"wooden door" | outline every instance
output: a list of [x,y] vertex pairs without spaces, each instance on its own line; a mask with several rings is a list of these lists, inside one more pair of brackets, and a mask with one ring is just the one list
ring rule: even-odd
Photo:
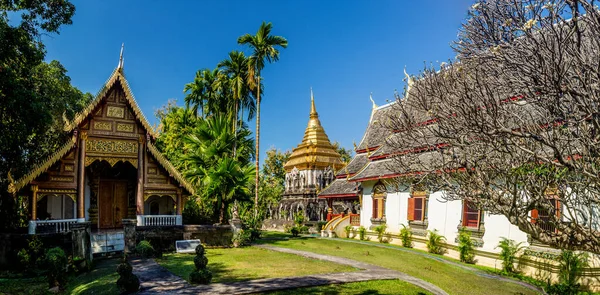
[[127,183],[122,181],[120,182],[114,182],[114,192],[113,197],[115,211],[114,214],[115,217],[114,222],[114,227],[122,227],[122,219],[126,218],[128,212],[127,189]]
[[113,228],[113,203],[112,199],[114,189],[112,181],[100,181],[99,186],[98,204],[99,212],[99,221],[98,228]]
[[100,181],[99,186],[99,196],[98,200],[99,214],[99,221],[98,228],[111,228],[122,227],[122,219],[126,218],[128,213],[127,186],[127,181],[115,181],[107,180],[105,181]]

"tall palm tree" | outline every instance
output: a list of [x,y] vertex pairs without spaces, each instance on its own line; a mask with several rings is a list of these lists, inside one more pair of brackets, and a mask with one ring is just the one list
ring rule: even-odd
[[258,213],[258,205],[259,165],[260,115],[260,105],[261,99],[260,95],[261,87],[261,72],[267,62],[271,63],[279,60],[279,52],[277,47],[287,48],[288,42],[284,37],[270,35],[272,27],[272,23],[263,22],[255,35],[246,34],[238,38],[238,44],[248,45],[253,52],[248,61],[249,71],[249,84],[257,90],[256,103],[256,145],[255,168],[257,172],[255,175],[255,217]]
[[185,98],[186,106],[191,107],[195,114],[200,110],[202,117],[207,116],[215,113],[226,112],[224,104],[226,104],[221,96],[217,88],[219,76],[219,68],[212,69],[214,70],[206,69],[199,70],[196,74],[194,81],[185,85],[184,90],[187,94]]
[[247,83],[248,77],[248,59],[243,52],[237,51],[233,51],[229,53],[229,58],[222,61],[217,65],[221,70],[223,74],[227,75],[228,79],[229,92],[232,96],[234,109],[233,111],[236,116],[236,120],[234,122],[234,130],[236,130],[238,118],[241,109],[245,108],[249,111],[253,111],[254,103],[251,99],[250,93],[251,93]]

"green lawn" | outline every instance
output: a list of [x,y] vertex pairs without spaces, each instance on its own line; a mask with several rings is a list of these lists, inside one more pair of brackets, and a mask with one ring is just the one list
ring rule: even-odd
[[[208,267],[213,273],[213,282],[218,283],[242,281],[265,278],[272,278],[296,276],[302,276],[316,274],[357,271],[357,269],[352,267],[314,259],[305,258],[297,255],[277,252],[251,247],[243,248],[207,249]],[[175,274],[187,280],[194,267],[193,259],[195,255],[189,254],[165,254],[162,259],[155,259],[159,264]]]
[[280,295],[297,294],[310,295],[323,294],[330,295],[345,294],[356,295],[360,294],[381,295],[419,295],[432,294],[411,284],[398,280],[379,280],[377,281],[372,281],[362,282],[343,284],[314,287],[294,289],[264,293],[270,295]]
[[[65,290],[60,294],[69,294],[73,295],[82,294],[118,294],[116,283],[118,276],[116,272],[116,268],[118,263],[118,259],[112,259],[110,260],[99,260],[95,261],[96,265],[92,271],[74,276],[70,276]],[[0,295],[6,294],[15,295],[26,295],[51,294],[48,290],[48,283],[46,277],[27,278],[16,277],[6,278],[0,278]]]
[[295,238],[285,239],[289,236],[278,233],[267,233],[264,240],[258,241],[260,243],[306,251],[343,257],[365,262],[400,271],[432,283],[452,294],[537,294],[535,291],[509,282],[504,282],[489,278],[478,276],[471,271],[418,255],[414,253],[376,247],[353,243],[349,243],[334,239]]

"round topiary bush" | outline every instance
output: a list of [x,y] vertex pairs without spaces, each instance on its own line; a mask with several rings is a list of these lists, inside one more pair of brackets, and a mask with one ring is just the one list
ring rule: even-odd
[[194,258],[195,270],[191,273],[189,278],[191,283],[202,284],[209,284],[212,279],[212,272],[206,268],[208,264],[208,260],[205,254],[205,250],[202,245],[198,245],[195,250],[196,254],[198,255]]
[[140,255],[144,258],[152,257],[155,255],[155,251],[153,247],[150,243],[149,241],[144,240],[139,242],[135,249],[136,253]]
[[196,269],[205,269],[208,263],[208,260],[206,256],[202,255],[203,256],[195,256],[194,258],[194,262]]
[[119,278],[117,281],[117,285],[121,294],[129,294],[137,292],[139,290],[140,282],[138,277],[132,273],[132,267],[128,262],[126,258],[124,258],[122,263],[118,265],[117,270],[118,275],[119,273]]
[[51,288],[57,286],[62,289],[66,283],[67,276],[66,272],[68,260],[64,251],[60,247],[56,247],[49,250],[48,251],[45,258],[48,269],[47,277]]
[[203,256],[205,253],[205,249],[203,245],[199,244],[195,249],[195,252],[197,256]]
[[202,270],[197,270],[191,273],[190,276],[190,280],[192,283],[201,284],[208,284],[211,282],[212,278],[212,273],[210,270],[206,269],[200,269]]

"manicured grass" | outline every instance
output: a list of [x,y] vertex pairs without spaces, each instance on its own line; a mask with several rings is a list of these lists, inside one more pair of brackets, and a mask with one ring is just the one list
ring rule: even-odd
[[[243,248],[213,249],[207,249],[208,267],[213,273],[213,283],[217,283],[243,281],[265,278],[272,278],[309,275],[314,274],[358,271],[355,268],[348,266],[312,259],[306,258],[296,255],[271,251],[263,249],[251,247]],[[194,255],[190,254],[165,254],[162,259],[155,259],[158,263],[181,278],[188,280],[190,274],[194,269],[194,265],[193,261]]]
[[276,237],[280,239],[269,239],[258,241],[261,243],[324,254],[349,258],[400,271],[432,283],[452,294],[536,294],[535,291],[513,283],[500,281],[479,276],[473,272],[459,267],[424,257],[415,253],[375,247],[368,245],[349,243],[333,239],[295,238],[284,240],[285,236],[280,233],[267,233],[265,237]]
[[98,295],[119,294],[116,282],[119,276],[116,272],[116,269],[120,259],[111,259],[109,260],[99,260],[95,261],[95,265],[93,270],[89,272],[80,274],[70,278],[66,288],[65,289],[65,294],[77,295],[80,294],[91,294]]
[[425,295],[430,293],[411,284],[398,280],[378,280],[376,281],[371,281],[342,284],[314,287],[294,289],[271,292],[264,294],[273,295],[301,294],[306,295],[326,294],[330,295],[345,294],[355,295],[362,294],[395,295]]
[[[70,294],[74,295],[81,294],[94,294],[98,295],[107,294],[118,294],[116,283],[118,276],[116,272],[116,268],[118,263],[118,259],[113,259],[109,260],[98,260],[93,270],[86,273],[82,273],[78,275],[70,276],[64,291],[59,294]],[[9,278],[0,278],[0,294],[20,295],[47,294],[53,294],[48,291],[48,282],[45,276],[30,278],[13,277]]]

